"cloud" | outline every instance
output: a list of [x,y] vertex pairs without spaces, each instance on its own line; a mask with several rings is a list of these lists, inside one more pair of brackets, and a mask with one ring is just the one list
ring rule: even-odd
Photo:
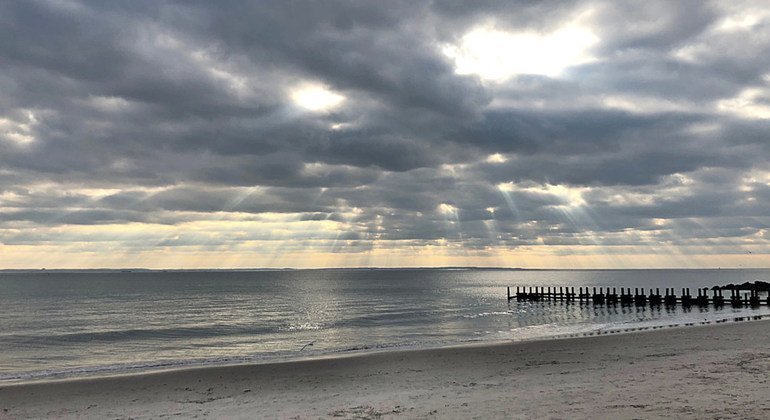
[[8,254],[57,245],[60,253],[88,249],[79,265],[107,261],[87,244],[94,237],[113,253],[189,248],[212,257],[227,252],[233,264],[250,265],[249,253],[263,255],[258,264],[286,263],[273,252],[326,255],[330,264],[372,262],[422,264],[490,258],[501,255],[553,256],[536,261],[559,265],[559,256],[619,254],[659,256],[671,252],[708,255],[761,254],[769,251],[766,209],[770,203],[770,171],[767,133],[770,128],[770,16],[760,2],[559,2],[313,2],[270,1],[252,5],[227,2],[96,2],[92,1],[12,2],[0,5],[0,197],[0,240]]

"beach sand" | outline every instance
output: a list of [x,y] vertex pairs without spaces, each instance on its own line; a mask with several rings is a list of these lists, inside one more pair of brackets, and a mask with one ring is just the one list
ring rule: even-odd
[[101,418],[194,417],[238,418],[565,418],[770,418],[770,322],[751,321],[566,339],[367,354],[283,363],[199,368],[137,375],[1,386],[0,391],[0,418],[51,417]]

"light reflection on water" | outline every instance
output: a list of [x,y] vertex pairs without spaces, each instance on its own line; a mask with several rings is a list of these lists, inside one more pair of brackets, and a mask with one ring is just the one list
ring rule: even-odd
[[0,381],[65,373],[112,372],[135,368],[287,358],[349,350],[434,346],[484,340],[516,340],[710,322],[730,318],[770,313],[766,306],[759,309],[704,308],[612,306],[556,302],[507,302],[506,286],[653,287],[706,287],[719,284],[769,279],[770,270],[523,271],[479,270],[321,270],[268,272],[0,273],[0,356]]

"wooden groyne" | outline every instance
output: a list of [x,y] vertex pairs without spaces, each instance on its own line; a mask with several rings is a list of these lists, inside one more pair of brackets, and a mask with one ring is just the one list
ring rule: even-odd
[[614,304],[644,306],[657,306],[661,305],[670,306],[681,305],[685,307],[697,306],[704,307],[711,305],[719,307],[728,304],[734,307],[758,307],[762,305],[770,305],[770,295],[761,299],[759,291],[752,290],[742,295],[740,290],[729,290],[730,296],[726,298],[720,289],[711,290],[713,296],[709,296],[709,289],[696,289],[697,296],[691,295],[690,288],[681,288],[681,295],[675,295],[675,288],[665,288],[662,295],[659,287],[646,293],[644,288],[629,288],[621,287],[618,294],[618,288],[600,287],[577,287],[547,287],[541,286],[527,287],[517,286],[514,294],[509,286],[507,290],[508,300],[527,301],[553,301],[601,304]]

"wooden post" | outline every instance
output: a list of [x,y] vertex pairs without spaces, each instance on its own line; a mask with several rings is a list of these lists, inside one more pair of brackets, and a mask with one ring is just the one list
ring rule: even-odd
[[743,302],[738,291],[734,289],[731,289],[731,296],[730,301],[731,299],[731,305],[735,307],[741,307]]
[[713,290],[712,303],[716,306],[722,306],[724,302],[724,300],[722,296],[721,295],[721,289],[718,289],[718,288]]
[[647,299],[644,288],[642,288],[640,294],[638,289],[636,289],[634,300],[635,304],[638,306],[642,306],[646,304]]
[[708,306],[709,302],[708,296],[706,291],[705,291],[700,288],[698,288],[698,296],[696,300],[697,305],[700,307],[704,307]]
[[749,302],[750,306],[755,307],[759,306],[760,304],[760,300],[758,291],[754,290],[751,290],[751,297],[749,298]]
[[592,300],[594,304],[599,304],[604,303],[605,299],[605,297],[603,293],[603,288],[600,288],[598,295],[596,292],[596,288],[594,286],[593,291],[593,293]]
[[649,299],[651,305],[654,305],[659,306],[662,302],[662,298],[660,294],[659,288],[656,288],[654,294],[651,289]]

